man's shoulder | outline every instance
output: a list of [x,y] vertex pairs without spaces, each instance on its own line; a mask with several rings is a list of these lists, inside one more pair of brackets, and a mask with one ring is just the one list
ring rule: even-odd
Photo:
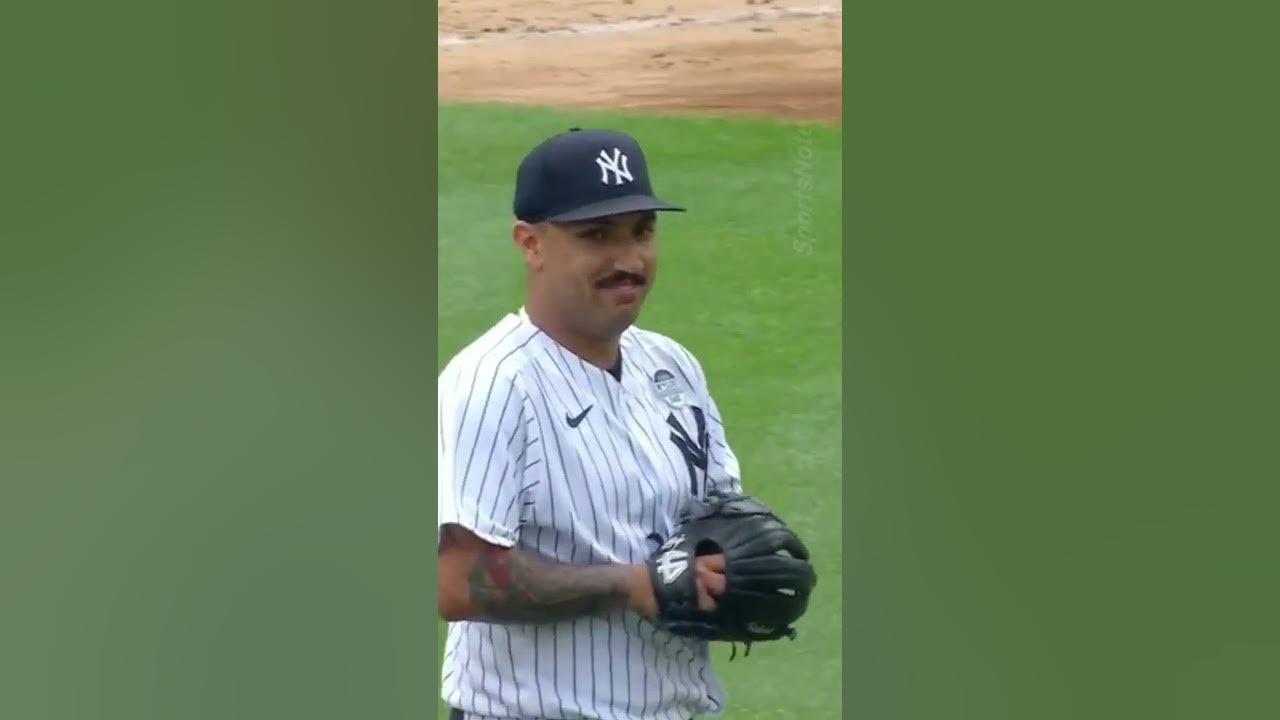
[[438,381],[441,391],[447,387],[464,393],[468,381],[472,384],[484,380],[486,385],[512,383],[527,363],[530,355],[527,351],[540,331],[516,314],[507,314],[485,332],[454,354],[439,375]]
[[665,351],[674,351],[684,354],[691,354],[689,350],[680,342],[668,335],[652,330],[632,325],[623,334],[623,344],[636,344],[645,348],[659,348]]
[[[654,370],[668,369],[677,370],[691,381],[705,384],[701,365],[691,350],[682,343],[663,333],[633,326],[623,334],[623,348],[645,366],[654,365]],[[661,367],[669,365],[676,366],[668,368]]]

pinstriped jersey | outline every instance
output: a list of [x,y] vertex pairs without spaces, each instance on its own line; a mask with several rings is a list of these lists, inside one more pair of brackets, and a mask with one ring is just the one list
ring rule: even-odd
[[[642,563],[673,532],[684,508],[710,491],[741,491],[739,468],[700,364],[684,347],[663,335],[630,327],[621,338],[621,376],[586,363],[533,325],[523,309],[507,316],[451,360],[438,379],[438,528],[458,523],[489,542],[569,564]],[[707,643],[669,635],[637,614],[622,610],[605,617],[526,625],[450,622],[442,671],[442,695],[447,704],[464,711],[468,720],[544,718],[597,718],[601,720],[685,720],[699,714],[720,714],[724,701],[722,688],[710,664]]]

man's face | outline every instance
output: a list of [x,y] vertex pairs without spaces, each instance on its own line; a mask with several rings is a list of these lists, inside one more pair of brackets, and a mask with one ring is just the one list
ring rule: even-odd
[[616,337],[636,321],[648,292],[656,277],[657,261],[656,212],[646,211],[587,221],[560,224],[544,223],[532,227],[533,237],[522,243],[517,230],[517,241],[524,251],[531,270],[531,290],[548,302],[567,325],[581,334],[602,339]]

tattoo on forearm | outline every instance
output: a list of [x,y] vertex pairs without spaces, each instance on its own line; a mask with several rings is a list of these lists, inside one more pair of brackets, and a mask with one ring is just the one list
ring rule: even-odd
[[624,568],[617,566],[583,566],[554,563],[514,550],[486,549],[472,568],[469,578],[470,595],[478,620],[497,623],[523,623],[548,622],[602,614],[627,608],[629,593]]

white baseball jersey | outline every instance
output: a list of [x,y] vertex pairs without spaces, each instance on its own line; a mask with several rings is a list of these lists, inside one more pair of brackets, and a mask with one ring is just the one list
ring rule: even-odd
[[[659,334],[632,328],[621,337],[621,379],[578,358],[532,324],[523,309],[507,317],[452,359],[438,379],[439,528],[457,523],[492,543],[573,564],[642,563],[672,534],[683,508],[710,490],[741,492],[739,469],[699,363],[683,346]],[[724,692],[709,662],[707,643],[672,636],[632,612],[616,612],[606,617],[525,626],[459,622],[449,624],[441,690],[446,704],[464,711],[467,720],[546,718],[595,718],[601,720],[687,720],[696,715],[721,713]]]

